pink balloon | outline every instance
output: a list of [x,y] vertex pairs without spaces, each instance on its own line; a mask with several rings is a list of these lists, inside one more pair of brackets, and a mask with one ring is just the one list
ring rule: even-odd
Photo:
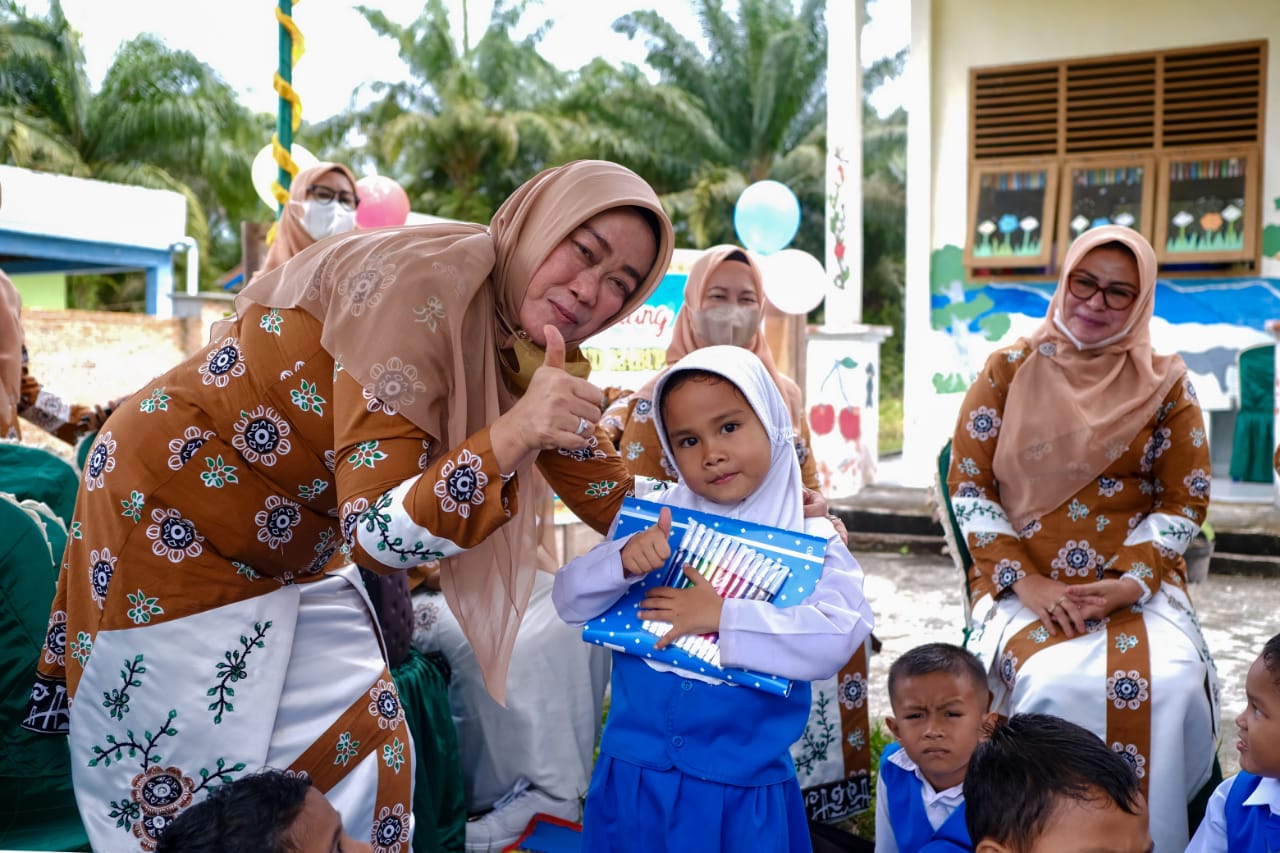
[[361,228],[376,228],[386,226],[399,226],[404,224],[410,209],[410,202],[403,188],[394,180],[385,176],[376,175],[360,178],[357,183],[357,191],[359,202],[356,212],[357,226]]

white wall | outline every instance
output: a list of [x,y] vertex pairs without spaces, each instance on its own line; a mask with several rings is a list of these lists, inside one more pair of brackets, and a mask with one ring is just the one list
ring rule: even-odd
[[[939,350],[929,319],[930,253],[946,245],[964,246],[967,228],[969,68],[1178,48],[1269,38],[1266,82],[1264,173],[1260,202],[1265,224],[1280,223],[1273,200],[1280,196],[1280,16],[1280,0],[1237,0],[1229,5],[1190,0],[1031,2],[1024,0],[911,0],[912,32],[909,111],[905,405],[903,481],[922,486],[930,480],[935,453],[951,433],[961,395],[936,396],[931,385]],[[1262,276],[1280,277],[1280,259],[1264,259]]]

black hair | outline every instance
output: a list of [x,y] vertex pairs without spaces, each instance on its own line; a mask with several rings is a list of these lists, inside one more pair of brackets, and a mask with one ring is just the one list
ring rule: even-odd
[[1261,655],[1265,668],[1272,678],[1274,684],[1280,687],[1280,634],[1277,634],[1267,641],[1264,646]]
[[213,788],[207,797],[179,814],[159,837],[156,853],[293,853],[292,826],[302,810],[311,783],[309,778],[267,768]]
[[671,373],[663,385],[657,403],[656,411],[664,415],[663,421],[665,429],[665,403],[670,393],[691,381],[704,383],[723,382],[734,388],[745,400],[745,395],[737,385],[726,377],[716,372],[699,368],[677,369]]
[[1137,263],[1137,255],[1133,249],[1123,241],[1117,240],[1111,240],[1098,245],[1089,250],[1090,252],[1102,249],[1115,250],[1121,251],[1125,253],[1134,260],[1135,264]]
[[1087,802],[1110,801],[1127,813],[1136,815],[1141,797],[1140,782],[1130,761],[1087,729],[1051,714],[1016,714],[997,727],[974,749],[965,778],[966,825],[974,845],[987,839],[1017,851],[1031,849],[1064,798]]
[[888,672],[888,689],[891,707],[896,706],[896,685],[899,680],[939,672],[944,672],[953,676],[965,678],[971,681],[978,696],[989,695],[989,686],[985,669],[975,655],[960,646],[947,643],[929,643],[912,648],[895,660]]
[[725,257],[724,262],[732,261],[748,265],[751,263],[746,253],[740,249],[736,249]]

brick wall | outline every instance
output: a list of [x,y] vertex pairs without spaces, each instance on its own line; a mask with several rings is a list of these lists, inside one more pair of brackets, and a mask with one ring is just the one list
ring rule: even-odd
[[[209,327],[225,313],[226,303],[213,303],[201,306],[199,317],[159,319],[149,315],[97,311],[23,309],[22,318],[31,372],[45,387],[65,398],[83,404],[103,404],[137,390],[151,378],[162,373],[202,347],[208,338]],[[67,458],[72,450],[33,426],[23,423],[23,442],[43,446]]]

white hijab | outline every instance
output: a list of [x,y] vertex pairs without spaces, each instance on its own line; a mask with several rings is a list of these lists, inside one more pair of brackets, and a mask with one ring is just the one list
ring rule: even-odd
[[789,408],[766,366],[749,350],[729,344],[700,348],[686,355],[660,375],[654,387],[654,415],[659,439],[669,459],[676,459],[669,444],[660,403],[664,389],[676,374],[692,370],[705,371],[723,377],[743,394],[768,434],[771,448],[771,460],[768,474],[754,492],[735,505],[720,504],[698,495],[687,486],[682,476],[663,498],[663,502],[728,517],[791,530],[804,530],[802,477],[794,444],[794,431]]

